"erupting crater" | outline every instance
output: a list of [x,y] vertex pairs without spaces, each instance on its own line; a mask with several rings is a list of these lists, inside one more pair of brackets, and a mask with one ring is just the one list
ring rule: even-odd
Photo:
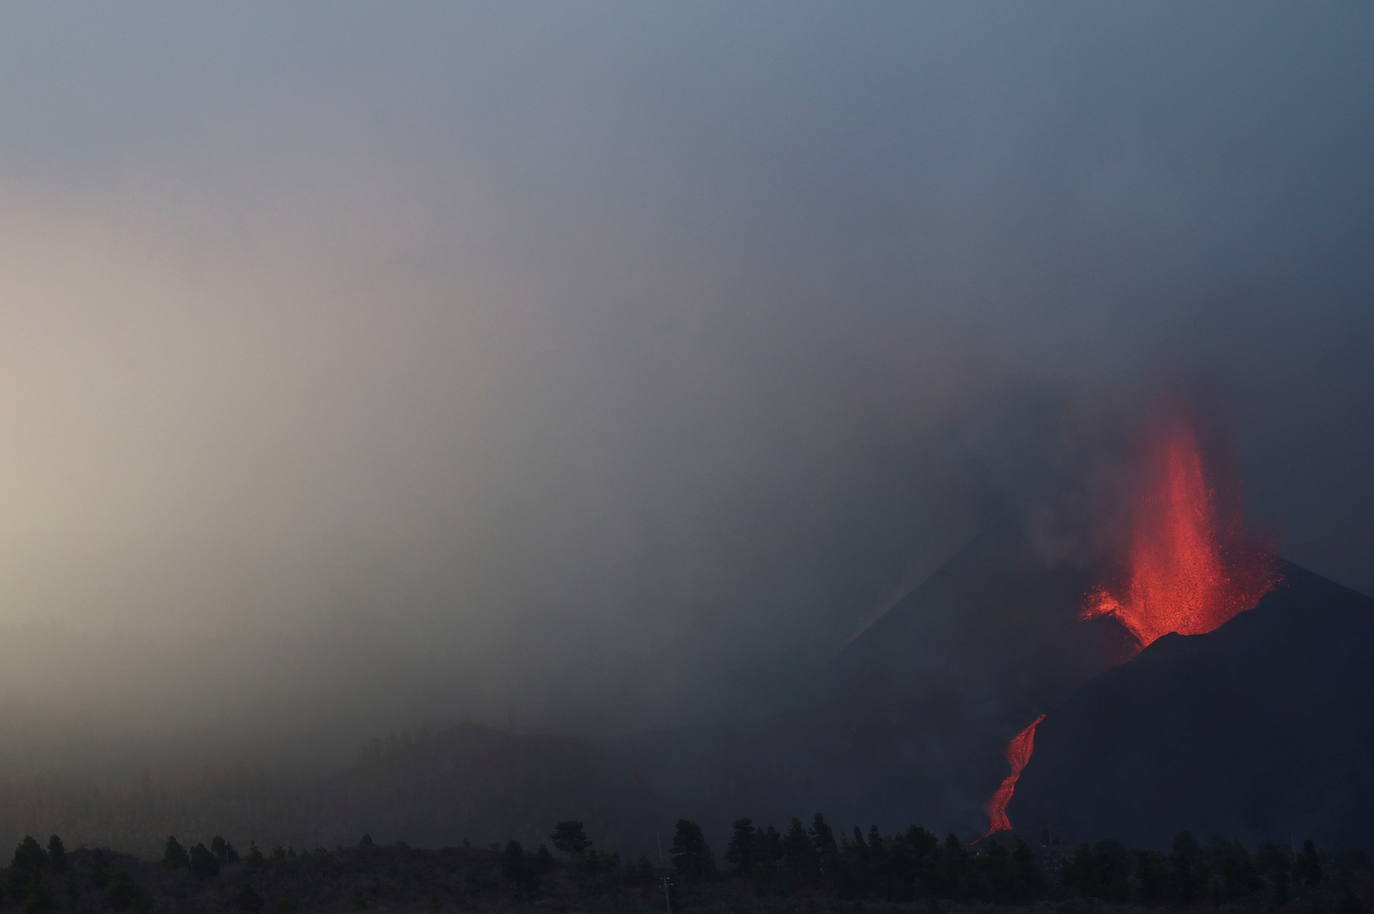
[[1279,580],[1273,556],[1243,535],[1238,524],[1222,517],[1206,474],[1195,430],[1189,422],[1175,418],[1161,427],[1146,457],[1143,485],[1133,500],[1128,550],[1120,585],[1099,587],[1089,595],[1080,619],[1108,616],[1116,619],[1135,639],[1140,650],[1169,632],[1188,635],[1211,632],[1240,613],[1253,607]]
[[[1090,593],[1079,617],[1082,621],[1105,615],[1114,619],[1135,639],[1136,653],[1166,634],[1197,635],[1215,630],[1240,613],[1253,608],[1280,580],[1274,555],[1244,533],[1237,518],[1224,513],[1208,479],[1196,430],[1186,416],[1176,414],[1155,427],[1140,467],[1139,484],[1130,506],[1130,527],[1123,567],[1113,584],[1100,586]],[[984,808],[990,823],[985,836],[1012,829],[1007,810],[1017,783],[1034,750],[1035,729],[1045,717],[1043,713],[1009,742],[1004,753],[1011,769]]]

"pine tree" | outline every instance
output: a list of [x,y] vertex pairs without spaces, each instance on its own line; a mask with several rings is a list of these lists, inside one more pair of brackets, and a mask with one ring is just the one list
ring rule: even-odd
[[732,828],[732,837],[724,856],[726,862],[730,864],[735,873],[742,876],[752,875],[756,863],[758,848],[758,832],[750,818],[742,818],[734,821]]
[[868,844],[860,828],[856,826],[852,828],[852,838],[844,843],[842,850],[842,861],[854,891],[860,895],[869,893],[872,880],[872,871],[870,865],[870,854]]
[[504,878],[513,883],[520,884],[526,883],[529,879],[530,874],[523,848],[518,841],[511,840],[507,842],[501,857],[502,871]]
[[1259,875],[1271,884],[1274,902],[1279,905],[1286,904],[1289,899],[1290,880],[1294,864],[1294,857],[1289,845],[1266,842],[1259,845],[1254,858],[1254,863]]
[[1063,893],[1070,898],[1089,898],[1098,896],[1096,880],[1096,865],[1091,847],[1085,843],[1078,846],[1069,862],[1061,869],[1060,877]]
[[174,836],[168,836],[165,843],[163,863],[167,867],[176,869],[189,867],[189,857],[186,850]]
[[49,861],[47,854],[32,836],[26,835],[17,847],[12,862],[12,867],[29,872],[33,872],[47,868]]
[[1186,904],[1198,899],[1207,881],[1198,844],[1190,832],[1185,831],[1175,837],[1170,857],[1169,876],[1169,894],[1173,900]]
[[581,856],[589,850],[591,843],[585,832],[584,825],[581,821],[571,820],[566,820],[557,823],[550,839],[555,849],[573,856]]
[[47,856],[52,869],[58,873],[65,872],[67,864],[67,857],[64,844],[58,835],[54,834],[49,837]]
[[936,894],[940,880],[938,872],[940,865],[940,842],[937,836],[923,827],[910,826],[903,835],[912,856],[911,869],[914,879],[913,888],[920,893],[929,895]]
[[26,835],[16,847],[8,874],[8,892],[15,900],[22,900],[30,895],[41,882],[43,871],[47,869],[49,862],[47,854],[32,836]]
[[809,833],[815,848],[818,872],[824,878],[833,880],[839,877],[839,852],[833,831],[821,813],[816,812]]
[[755,866],[760,873],[770,877],[775,874],[781,865],[783,856],[782,841],[782,836],[774,826],[769,825],[757,834],[756,841],[757,845]]
[[709,847],[706,843],[700,826],[692,820],[679,819],[676,825],[672,849],[673,862],[678,873],[685,877],[698,879],[716,875],[714,861]]
[[1014,882],[1011,855],[999,840],[994,838],[986,842],[981,853],[974,860],[974,872],[976,876],[976,883],[973,893],[974,897],[1003,904],[1013,901],[1014,891]]
[[940,896],[956,899],[963,895],[967,881],[968,862],[965,847],[953,833],[947,835],[940,852],[938,884],[941,888]]
[[1168,882],[1168,869],[1163,855],[1156,851],[1147,851],[1143,850],[1136,853],[1136,875],[1140,891],[1140,899],[1147,904],[1155,904],[1163,899]]
[[819,867],[814,843],[799,819],[793,817],[788,829],[782,836],[781,840],[784,866],[794,878],[802,882],[814,880],[818,874]]
[[1092,856],[1093,860],[1095,896],[1109,901],[1124,902],[1130,895],[1130,879],[1132,867],[1132,858],[1127,848],[1119,842],[1111,839],[1105,839],[1098,842],[1093,849]]
[[1315,886],[1323,881],[1324,875],[1320,858],[1311,839],[1304,840],[1303,849],[1298,855],[1295,863],[1294,876],[1299,883],[1306,886]]
[[189,852],[189,866],[192,876],[199,880],[210,878],[219,875],[219,862],[215,855],[202,843],[196,843]]
[[1259,889],[1262,883],[1249,852],[1241,842],[1217,837],[1209,844],[1208,852],[1214,872],[1220,876],[1219,891],[1224,899],[1236,899],[1248,896]]
[[1044,877],[1038,858],[1030,846],[1023,840],[1018,838],[1012,854],[1012,869],[1014,900],[1023,903],[1039,897],[1044,890]]

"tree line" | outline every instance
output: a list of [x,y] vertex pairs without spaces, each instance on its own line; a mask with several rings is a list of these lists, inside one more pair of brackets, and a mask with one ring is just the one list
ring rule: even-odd
[[[942,900],[1014,905],[1077,898],[1125,904],[1184,906],[1250,899],[1282,904],[1327,882],[1333,868],[1340,875],[1342,914],[1366,911],[1354,888],[1352,873],[1368,875],[1369,861],[1361,851],[1326,861],[1309,839],[1299,847],[1275,843],[1260,844],[1253,853],[1241,842],[1217,836],[1204,843],[1185,831],[1176,836],[1169,850],[1133,849],[1111,838],[1067,847],[1046,832],[1034,846],[1019,836],[998,835],[970,844],[951,834],[942,839],[918,825],[886,835],[875,826],[839,834],[819,812],[807,824],[794,817],[785,829],[758,825],[748,818],[735,819],[720,865],[699,824],[686,818],[677,821],[667,866],[656,866],[647,858],[623,864],[618,855],[598,853],[578,820],[559,822],[549,839],[569,864],[588,872],[620,872],[626,883],[647,883],[668,876],[668,883],[680,887],[728,881],[762,895],[811,894],[858,901],[868,899],[898,903],[922,900]],[[528,885],[557,865],[544,843],[532,855],[512,840],[503,853],[503,871],[509,880]]]
[[[1217,836],[1203,843],[1186,831],[1176,836],[1168,850],[1133,849],[1113,839],[1067,846],[1046,831],[1035,843],[1007,833],[969,844],[951,834],[942,839],[919,825],[886,834],[876,827],[839,832],[818,812],[807,825],[795,817],[782,829],[737,818],[719,860],[698,822],[678,819],[669,850],[658,859],[622,860],[620,853],[598,850],[581,821],[563,820],[531,851],[515,839],[486,849],[438,852],[449,872],[466,872],[469,866],[492,873],[471,883],[531,897],[554,893],[652,892],[676,911],[717,896],[808,897],[853,901],[977,903],[1018,906],[1077,898],[1171,909],[1238,902],[1269,907],[1298,900],[1343,914],[1359,914],[1374,882],[1368,858],[1361,853],[1321,854],[1310,840],[1296,846],[1266,842],[1252,851],[1240,842]],[[59,910],[53,894],[60,885],[70,894],[76,873],[84,889],[100,893],[105,911],[135,910],[148,901],[149,873],[137,879],[125,867],[149,866],[102,850],[79,850],[73,864],[62,839],[53,834],[45,845],[25,835],[0,881],[0,905],[37,913]],[[168,835],[160,863],[168,878],[187,886],[214,881],[224,867],[234,867],[238,892],[226,897],[235,911],[263,911],[264,899],[249,884],[255,874],[296,860],[330,860],[335,853],[276,847],[267,855],[253,842],[243,856],[221,836],[188,846]],[[420,853],[403,844],[380,847],[367,834],[353,847],[336,849],[352,861],[350,872],[369,871],[389,858],[409,859]]]

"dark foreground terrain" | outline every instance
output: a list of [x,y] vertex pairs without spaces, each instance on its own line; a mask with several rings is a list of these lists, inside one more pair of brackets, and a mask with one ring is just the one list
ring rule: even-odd
[[734,912],[923,912],[1036,911],[1084,914],[1088,912],[1167,911],[1363,912],[1374,895],[1374,871],[1364,853],[1320,853],[1309,841],[1298,847],[1269,844],[1253,849],[1219,837],[1200,844],[1188,833],[1178,835],[1167,852],[1131,850],[1112,839],[1070,848],[1043,834],[1034,844],[1006,833],[972,846],[914,827],[892,835],[857,831],[837,837],[821,815],[807,827],[796,819],[782,832],[739,819],[719,864],[695,822],[679,820],[672,845],[660,859],[629,861],[594,849],[578,822],[559,823],[549,838],[557,853],[542,843],[533,853],[516,844],[434,850],[375,845],[368,835],[351,847],[261,850],[254,844],[242,855],[220,837],[188,847],[169,837],[162,861],[150,861],[102,849],[65,850],[55,837],[45,846],[26,837],[3,874],[1,910],[44,912],[365,912],[622,912],[669,911]]
[[1374,810],[1374,670],[1364,646],[1374,641],[1374,600],[1289,563],[1282,567],[1282,582],[1255,607],[1206,635],[1162,637],[1132,660],[1089,680],[1054,707],[1037,730],[1034,757],[1026,769],[1010,808],[1013,822],[1039,830],[1043,825],[1074,835],[1118,834],[1136,843],[1162,847],[1182,827],[1207,835],[1218,832],[1254,843],[1271,836],[1311,837],[1326,846],[1363,846]]

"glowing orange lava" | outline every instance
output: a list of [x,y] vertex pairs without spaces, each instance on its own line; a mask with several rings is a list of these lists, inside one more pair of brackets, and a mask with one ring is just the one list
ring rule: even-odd
[[1117,589],[1102,586],[1090,594],[1080,617],[1086,619],[1101,615],[1112,616],[1132,634],[1141,649],[1167,633],[1190,635],[1210,632],[1254,605],[1279,579],[1271,556],[1221,524],[1214,494],[1209,486],[1194,429],[1187,421],[1176,420],[1162,427],[1148,456],[1144,484],[1132,506],[1130,538],[1123,586]]
[[[1116,619],[1133,637],[1139,651],[1167,633],[1194,635],[1213,631],[1238,614],[1254,607],[1279,580],[1275,558],[1224,518],[1208,480],[1194,427],[1185,419],[1177,416],[1158,426],[1144,461],[1140,487],[1131,506],[1129,542],[1120,586],[1101,586],[1091,593],[1079,616],[1084,620],[1104,615]],[[1036,726],[1045,718],[1043,714],[1012,739],[1004,751],[1011,770],[985,807],[989,820],[988,835],[1012,828],[1006,811],[1018,781],[1033,752]]]
[[1010,830],[1012,826],[1006,811],[1008,805],[1014,794],[1016,785],[1034,750],[1034,740],[1036,728],[1044,719],[1046,715],[1042,714],[1028,726],[1017,734],[1008,744],[1004,753],[1011,770],[986,805],[985,810],[989,820],[989,828],[984,837],[1003,831]]

